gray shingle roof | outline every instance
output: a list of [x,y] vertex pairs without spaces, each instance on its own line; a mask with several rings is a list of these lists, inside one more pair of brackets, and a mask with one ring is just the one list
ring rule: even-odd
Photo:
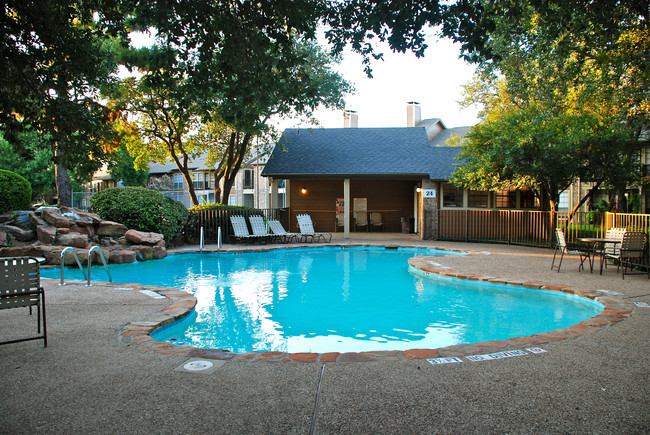
[[450,147],[434,147],[428,141],[425,127],[406,127],[404,128],[351,128],[329,129],[286,129],[274,150],[261,175],[279,178],[314,177],[408,177],[446,180],[454,170],[456,164],[455,157],[461,149]]

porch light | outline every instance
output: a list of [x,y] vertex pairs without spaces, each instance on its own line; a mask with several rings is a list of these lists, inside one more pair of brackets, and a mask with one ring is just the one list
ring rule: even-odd
[[417,193],[420,193],[422,189],[420,188],[422,187],[417,187],[416,190]]
[[306,194],[307,193],[307,189],[306,188],[302,188],[301,191],[302,194]]

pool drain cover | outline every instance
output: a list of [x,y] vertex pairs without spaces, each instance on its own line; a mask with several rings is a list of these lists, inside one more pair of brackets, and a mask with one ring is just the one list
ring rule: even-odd
[[190,371],[196,371],[205,370],[210,368],[214,366],[214,364],[209,361],[200,360],[196,361],[192,361],[187,363],[183,365],[183,368]]
[[217,369],[224,365],[226,361],[218,360],[213,361],[209,360],[201,359],[192,359],[187,361],[182,365],[174,370],[188,373],[201,374],[210,374],[214,373]]

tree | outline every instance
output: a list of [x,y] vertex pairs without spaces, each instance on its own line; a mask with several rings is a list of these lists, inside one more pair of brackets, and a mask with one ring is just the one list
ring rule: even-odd
[[52,157],[55,164],[59,202],[65,205],[71,204],[68,170],[73,170],[80,174],[90,174],[100,166],[103,153],[101,142],[107,131],[107,113],[96,99],[100,87],[108,84],[115,65],[111,51],[102,42],[106,34],[117,34],[123,29],[120,25],[125,16],[119,0],[102,1],[102,8],[94,8],[96,2],[44,0],[8,0],[3,7],[3,13],[0,17],[0,68],[3,72],[3,79],[0,83],[0,122],[4,127],[6,139],[13,142],[19,133],[27,126],[43,136],[43,144],[54,149]]
[[[455,177],[458,182],[469,186],[496,183],[517,185],[523,181],[539,183],[541,201],[555,211],[560,192],[576,179],[593,182],[595,187],[610,185],[620,189],[639,179],[639,150],[643,144],[642,130],[650,120],[649,102],[650,72],[647,67],[650,53],[647,12],[628,3],[599,0],[587,4],[575,1],[518,1],[503,0],[494,2],[470,1],[457,3],[454,8],[465,9],[469,15],[481,18],[463,22],[464,27],[457,29],[456,38],[466,43],[465,56],[479,63],[483,72],[480,83],[467,87],[473,101],[485,103],[484,122],[468,135],[464,154],[466,165]],[[478,39],[471,39],[472,30],[477,30]]]
[[122,145],[111,157],[111,161],[109,164],[109,172],[113,180],[121,181],[123,186],[143,186],[147,183],[148,177],[148,169],[135,169],[134,160],[131,156],[126,146]]
[[[131,61],[141,63],[144,76],[139,79],[131,78],[124,81],[121,94],[114,104],[132,117],[125,116],[123,130],[132,129],[131,139],[127,146],[141,167],[150,159],[161,161],[172,160],[183,175],[193,204],[198,205],[188,164],[194,158],[204,154],[216,170],[215,187],[223,179],[223,192],[216,191],[216,201],[227,198],[253,138],[263,135],[268,131],[267,122],[271,116],[288,114],[309,115],[319,105],[343,108],[343,97],[352,87],[330,68],[335,59],[324,53],[315,43],[294,41],[293,54],[295,66],[284,65],[284,60],[265,56],[261,59],[251,59],[240,64],[242,70],[233,75],[246,78],[235,82],[223,77],[218,68],[208,75],[214,79],[204,82],[199,95],[196,91],[196,82],[188,78],[189,73],[176,64],[175,57],[170,61],[169,70],[145,70],[163,53],[170,53],[166,48],[157,47],[129,54]],[[273,45],[268,52],[276,55]]]

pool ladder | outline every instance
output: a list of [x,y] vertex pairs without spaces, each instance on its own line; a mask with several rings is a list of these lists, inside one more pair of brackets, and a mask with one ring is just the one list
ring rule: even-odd
[[[91,274],[92,256],[93,252],[97,251],[100,255],[100,259],[101,259],[109,279],[109,282],[112,282],[112,278],[106,262],[105,257],[102,251],[99,246],[94,246],[89,249],[88,254],[88,267],[87,282],[87,286],[91,286]],[[61,253],[60,260],[61,258],[61,274],[60,285],[64,285],[64,259],[66,252],[71,251],[75,260],[83,275],[84,274],[84,270],[79,258],[75,250],[71,247],[66,247]]]

